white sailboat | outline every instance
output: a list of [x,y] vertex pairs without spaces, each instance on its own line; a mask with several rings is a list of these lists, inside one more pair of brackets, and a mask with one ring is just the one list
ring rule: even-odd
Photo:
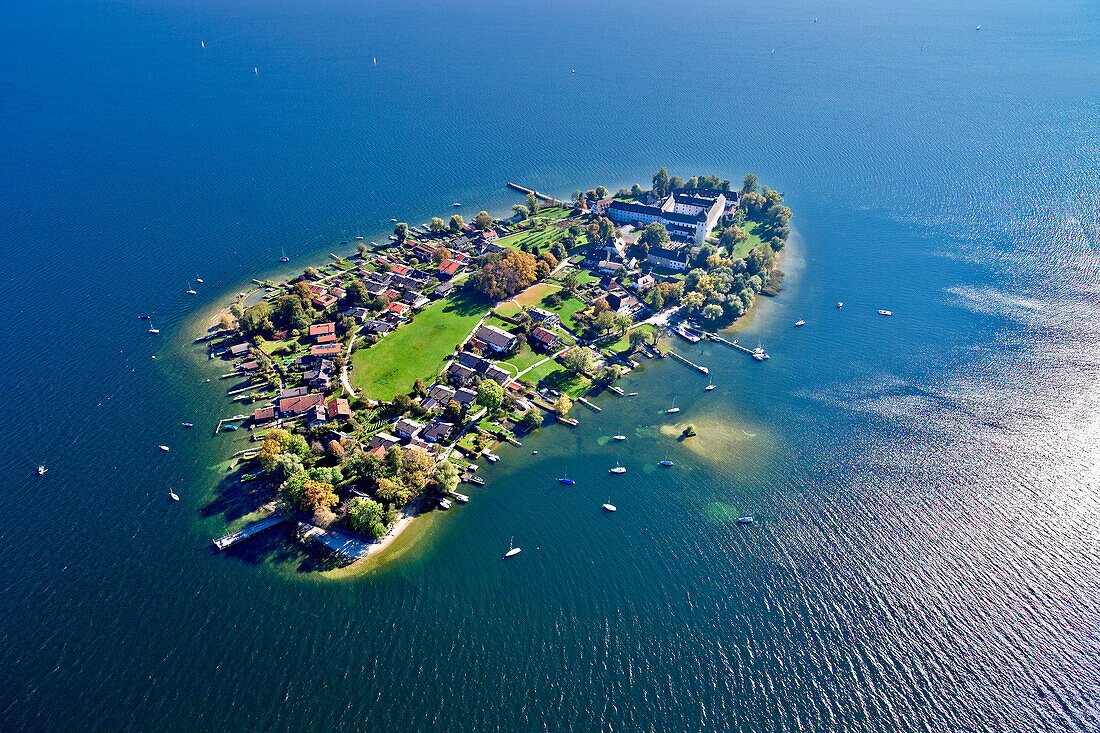
[[609,512],[617,512],[617,507],[610,503],[610,496],[608,502],[603,504],[602,507],[605,510]]
[[43,465],[39,465],[37,471],[38,475],[43,475],[49,470]]
[[680,412],[680,408],[676,405],[675,399],[672,407],[667,410],[666,409],[667,414],[674,414]]
[[186,291],[186,294],[191,295],[196,295],[197,293],[191,286],[190,282],[188,282],[188,286]]
[[512,544],[514,537],[509,539],[509,544],[510,548],[504,555],[502,559],[513,557],[521,552],[521,548],[512,546]]
[[169,492],[169,496],[172,501],[174,501],[178,502],[180,499],[180,497],[170,490]]
[[148,329],[148,333],[153,334],[155,335],[160,333],[160,330],[152,326],[151,321],[150,322],[150,328]]
[[610,473],[617,474],[621,474],[626,472],[626,468],[620,465],[620,464],[617,458],[616,466],[609,471]]

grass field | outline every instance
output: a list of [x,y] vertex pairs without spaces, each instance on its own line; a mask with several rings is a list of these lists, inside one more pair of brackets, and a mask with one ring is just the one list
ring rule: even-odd
[[524,379],[536,384],[540,379],[544,379],[551,373],[563,368],[553,360],[550,360],[524,375]]
[[648,336],[652,335],[656,329],[652,324],[643,324],[625,334],[618,339],[612,342],[600,342],[600,349],[606,353],[616,352],[614,353],[622,352],[629,349],[629,336],[632,331],[641,331]]
[[568,395],[572,398],[583,396],[592,386],[591,380],[581,375],[571,373],[561,367],[542,378],[543,384],[548,387]]
[[525,308],[538,304],[546,297],[559,290],[561,288],[545,283],[539,283],[529,288],[525,291],[515,296],[516,301]]
[[436,374],[459,341],[465,337],[489,307],[488,300],[461,290],[429,307],[412,321],[385,337],[372,348],[355,350],[352,357],[353,369],[351,379],[355,387],[362,390],[364,396],[373,399],[391,399],[397,392],[408,392],[418,377],[428,380]]
[[501,364],[508,364],[515,368],[513,375],[524,370],[545,358],[548,355],[534,352],[529,345],[524,345],[516,354]]
[[543,250],[552,241],[564,235],[565,231],[556,227],[550,226],[541,231],[534,231],[526,230],[506,236],[497,240],[497,244],[514,249],[519,249],[521,245],[525,243],[529,245],[539,245]]

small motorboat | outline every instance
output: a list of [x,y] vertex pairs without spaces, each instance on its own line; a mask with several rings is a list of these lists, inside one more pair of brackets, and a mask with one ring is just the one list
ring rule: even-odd
[[893,316],[892,312],[888,310],[883,310],[881,309],[877,311],[880,315],[887,316]]
[[661,461],[659,461],[657,465],[669,467],[674,465],[674,463],[670,460],[666,459]]
[[283,263],[288,263],[290,260],[289,256],[283,255],[280,259],[279,261]]
[[626,436],[624,435],[617,435],[613,436],[613,439],[617,441],[622,441],[626,440]]
[[458,503],[462,503],[464,504],[469,502],[469,496],[459,493],[454,494],[455,499]]
[[633,396],[638,396],[638,392],[631,392],[626,394],[628,395],[626,396],[635,397]]
[[536,450],[532,450],[532,455],[537,455],[538,453],[538,451]]
[[712,383],[710,384],[709,384],[705,387],[705,391],[711,391],[715,389],[716,387],[717,386]]
[[169,491],[169,496],[172,501],[174,501],[178,502],[180,499],[178,495],[171,491]]
[[800,327],[805,325],[806,321],[804,319],[800,319],[794,323],[795,327]]
[[493,453],[489,453],[485,455],[488,461],[494,463],[500,460],[500,458],[497,454]]
[[40,465],[39,467],[38,465],[37,472],[39,476],[44,475],[48,470],[44,465]]
[[238,430],[239,426],[238,425],[230,424],[225,424],[223,427],[224,430],[229,431],[234,431]]
[[145,314],[141,314],[140,316],[139,314],[139,319],[145,320],[149,320],[150,318],[150,316]]
[[160,450],[166,452],[170,451],[169,447],[165,445],[160,445],[158,446]]
[[397,222],[396,218],[391,218],[390,221],[395,223]]
[[454,207],[461,207],[461,203],[459,202],[453,202],[452,205]]
[[184,422],[183,421],[182,426],[186,428],[190,428],[194,426],[193,423],[188,422]]
[[608,502],[603,504],[602,507],[605,511],[612,512],[612,513],[617,511],[617,507],[610,503],[610,497]]
[[838,302],[837,304],[837,308],[840,309],[843,307],[843,303],[842,302]]
[[444,510],[447,510],[451,508],[452,504],[449,500],[445,498],[441,498],[438,503],[439,507]]
[[746,516],[744,517],[737,518],[737,522],[743,524],[750,524],[754,522],[754,516]]

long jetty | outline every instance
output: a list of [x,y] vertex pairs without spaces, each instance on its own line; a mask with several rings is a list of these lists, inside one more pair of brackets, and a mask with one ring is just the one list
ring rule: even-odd
[[672,350],[667,353],[675,359],[691,367],[705,375],[709,375],[709,368],[696,364]]
[[730,341],[722,337],[715,333],[706,333],[707,337],[711,340],[741,351],[749,355],[753,355],[753,350],[747,348],[734,341]]
[[583,397],[578,397],[577,401],[595,411],[600,412],[602,408],[592,403]]
[[512,182],[508,182],[507,185],[510,188],[525,194],[532,194],[537,198],[541,200],[547,201],[555,205],[566,207],[571,206],[571,204],[535,190],[524,187]]
[[246,540],[262,532],[288,521],[286,516],[277,513],[268,516],[250,524],[241,529],[212,540],[217,550],[221,551],[233,545]]

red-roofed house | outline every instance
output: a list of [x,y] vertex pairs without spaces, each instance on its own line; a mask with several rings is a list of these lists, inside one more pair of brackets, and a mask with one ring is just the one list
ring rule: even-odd
[[324,310],[331,306],[337,302],[337,298],[330,294],[325,294],[313,299],[313,304],[320,309]]
[[448,278],[454,275],[460,267],[460,264],[456,261],[452,259],[448,259],[439,264],[438,271],[439,275],[444,278]]
[[553,346],[558,341],[558,336],[553,332],[540,326],[537,326],[530,331],[530,337],[542,346],[548,348]]
[[255,409],[252,417],[253,421],[257,423],[273,419],[276,413],[276,408],[272,406],[271,407],[259,408]]
[[334,343],[337,339],[336,335],[332,333],[328,333],[315,338],[315,343],[320,344]]
[[318,284],[314,283],[310,283],[306,285],[306,287],[310,294],[316,296],[322,295],[325,291],[324,287]]
[[319,394],[308,394],[302,396],[283,399],[279,400],[279,412],[284,415],[295,414],[299,414],[304,412],[323,403],[323,396]]
[[327,334],[334,334],[336,325],[337,324],[329,322],[330,323],[320,323],[311,325],[309,329],[309,334],[311,337],[315,337]]
[[401,293],[396,290],[390,289],[385,292],[386,297],[391,300],[394,300],[400,297]]
[[387,306],[387,310],[396,314],[397,315],[402,316],[406,313],[407,308],[406,304],[397,302],[392,302]]
[[337,287],[333,287],[330,291],[331,294],[337,298],[343,298],[347,292],[343,288]]
[[396,264],[392,267],[391,272],[396,275],[406,275],[411,272],[411,268],[409,266],[402,264]]
[[339,398],[334,398],[327,404],[327,414],[329,420],[343,419],[347,419],[351,418],[353,414],[347,399]]
[[316,358],[334,357],[340,355],[341,345],[338,343],[334,343],[330,344],[321,344],[312,346],[310,352],[310,356]]

